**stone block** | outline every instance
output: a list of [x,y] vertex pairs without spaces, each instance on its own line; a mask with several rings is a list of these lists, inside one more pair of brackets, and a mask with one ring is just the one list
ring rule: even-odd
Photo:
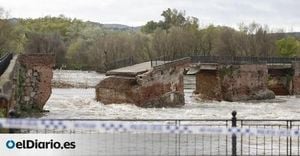
[[36,94],[36,92],[31,92],[30,97],[33,98]]
[[35,71],[33,74],[34,77],[36,77],[40,74],[39,73]]
[[24,99],[25,103],[26,102],[30,101],[30,97],[29,96],[25,96]]
[[27,77],[31,77],[32,75],[32,71],[33,73],[32,69],[28,69],[27,72],[26,78]]

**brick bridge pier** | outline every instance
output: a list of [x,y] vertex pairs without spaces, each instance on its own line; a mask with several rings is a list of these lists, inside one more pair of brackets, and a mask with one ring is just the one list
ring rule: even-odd
[[11,56],[13,55],[9,53],[10,57],[3,57],[0,61],[1,70],[0,89],[0,117],[7,117],[10,111],[14,112],[18,116],[30,116],[30,114],[43,111],[43,108],[49,98],[51,94],[51,82],[53,75],[52,69],[53,69],[55,62],[55,56],[51,54],[26,54]]
[[184,105],[184,88],[183,79],[184,69],[188,67],[190,60],[189,58],[184,58],[173,61],[157,62],[156,66],[153,66],[152,62],[147,62],[127,67],[109,71],[105,74],[110,77],[105,79],[98,84],[96,88],[96,99],[106,104],[113,104],[131,103],[141,107],[176,107]]
[[199,95],[203,99],[233,101],[255,100],[270,99],[275,98],[275,95],[300,95],[300,58],[269,58],[247,57],[195,57],[191,67],[196,76],[196,87],[195,94]]

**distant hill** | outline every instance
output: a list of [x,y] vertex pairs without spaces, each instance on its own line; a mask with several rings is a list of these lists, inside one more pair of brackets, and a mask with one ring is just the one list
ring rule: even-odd
[[280,38],[285,37],[291,36],[296,38],[300,39],[300,32],[287,32],[283,33],[274,33],[272,34]]
[[300,38],[300,32],[289,32],[284,34],[287,34],[285,35],[293,36],[297,38]]
[[[104,24],[96,22],[91,21],[87,21],[84,23],[87,23],[93,26],[97,27],[101,27],[108,30],[115,31],[141,31],[139,30],[143,27],[142,26],[138,26],[134,27],[122,24]],[[270,33],[280,38],[283,37],[292,36],[297,38],[300,39],[300,32],[285,32],[281,33]],[[12,18],[8,19],[12,24],[16,24],[21,19],[19,18]]]
[[91,24],[91,25],[103,27],[103,28],[115,31],[139,31],[141,27],[142,26],[136,27],[131,27],[126,25],[120,24],[104,24],[96,22],[88,21],[86,22],[90,24]]
[[11,18],[7,20],[12,24],[14,24],[19,23],[17,22],[21,19],[17,18]]
[[[94,26],[99,27],[101,27],[109,30],[116,31],[139,31],[141,28],[141,26],[135,27],[133,27],[121,24],[104,24],[96,22],[89,21],[85,22],[87,23]],[[11,18],[7,20],[9,21],[9,22],[13,24],[19,23],[17,22],[21,19],[19,18]]]
[[126,25],[118,24],[103,24],[101,25],[105,28],[116,30],[129,30],[136,31],[140,30],[141,27],[131,27]]

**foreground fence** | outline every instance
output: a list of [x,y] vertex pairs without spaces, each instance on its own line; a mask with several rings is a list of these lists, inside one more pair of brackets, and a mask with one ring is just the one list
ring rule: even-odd
[[[225,120],[209,119],[211,120],[190,119],[186,120],[182,119],[174,120],[175,119],[139,120],[111,120],[105,119],[97,120],[71,119],[67,120],[29,119],[0,119],[0,127],[5,128],[9,128],[9,132],[26,133],[43,133],[74,134],[87,134],[98,140],[96,145],[93,144],[98,151],[100,155],[300,155],[300,120],[257,120],[245,119],[241,120],[236,118],[236,112],[232,112],[232,119]],[[88,144],[86,146],[93,146]]]

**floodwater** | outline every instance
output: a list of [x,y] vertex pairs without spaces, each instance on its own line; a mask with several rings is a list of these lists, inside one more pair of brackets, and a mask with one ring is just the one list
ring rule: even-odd
[[[53,119],[131,119],[230,119],[232,110],[236,110],[238,113],[237,117],[240,119],[300,119],[300,100],[294,96],[279,96],[272,100],[241,102],[232,102],[202,101],[193,96],[193,92],[195,88],[195,76],[185,76],[185,105],[180,108],[139,108],[132,104],[119,104],[105,105],[95,100],[95,89],[91,87],[96,85],[106,77],[102,74],[98,74],[94,72],[68,71],[54,71],[54,81],[57,81],[70,84],[81,88],[62,89],[53,87],[52,94],[45,107],[49,112],[44,114],[42,118]],[[79,155],[231,155],[231,136],[223,135],[199,134],[189,134],[135,133],[98,133],[94,135],[88,135],[88,141],[82,141],[84,150],[80,151]],[[290,150],[285,137],[275,137],[241,136],[237,136],[238,143],[237,148],[238,155],[242,155],[242,150],[244,155],[285,155]],[[293,153],[299,153],[299,136],[292,141],[293,149]]]
[[271,100],[244,102],[230,102],[206,101],[200,100],[193,96],[193,92],[195,88],[195,76],[185,76],[185,106],[178,108],[140,108],[130,104],[119,104],[105,105],[95,100],[95,89],[90,87],[97,85],[106,76],[95,72],[71,71],[54,71],[54,81],[61,81],[69,83],[75,86],[78,84],[87,84],[86,88],[72,88],[70,89],[52,88],[52,94],[44,108],[51,112],[45,114],[42,118],[64,118],[107,119],[189,119],[227,119],[231,118],[231,112],[235,109],[238,113],[238,118],[243,119],[300,119],[300,98],[296,98],[295,96],[277,96],[276,99]]

